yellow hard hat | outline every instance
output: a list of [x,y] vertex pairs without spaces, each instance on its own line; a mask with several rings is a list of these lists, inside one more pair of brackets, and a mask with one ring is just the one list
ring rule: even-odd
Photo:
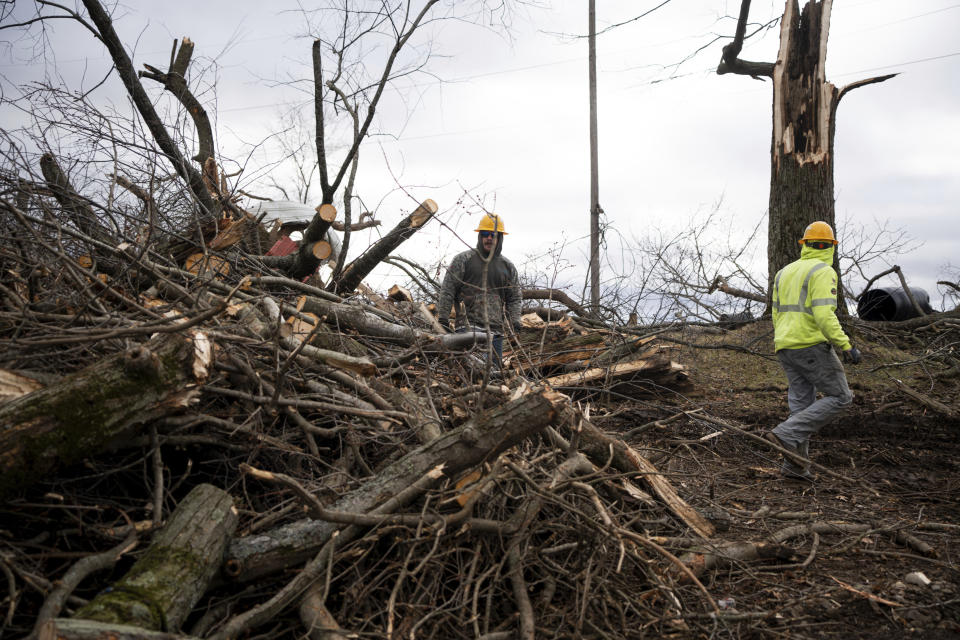
[[828,223],[821,221],[815,221],[806,227],[803,237],[798,242],[803,245],[806,241],[828,241],[835,245],[838,244],[832,228]]
[[506,233],[502,218],[498,215],[494,214],[486,214],[480,221],[475,232],[486,231],[495,231],[506,235]]

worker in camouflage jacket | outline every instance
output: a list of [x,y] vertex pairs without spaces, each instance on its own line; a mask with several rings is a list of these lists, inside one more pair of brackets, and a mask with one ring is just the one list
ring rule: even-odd
[[[516,268],[511,261],[501,255],[503,238],[506,233],[502,218],[497,215],[487,214],[480,222],[476,230],[478,237],[476,248],[465,251],[455,256],[448,268],[441,287],[438,304],[439,323],[449,330],[449,315],[451,307],[455,304],[458,311],[457,331],[474,329],[482,331],[488,328],[493,335],[493,346],[498,363],[502,356],[502,336],[506,328],[518,330],[520,326],[521,295]],[[485,287],[482,278],[485,263],[488,269]],[[466,309],[466,323],[459,314],[461,308]]]

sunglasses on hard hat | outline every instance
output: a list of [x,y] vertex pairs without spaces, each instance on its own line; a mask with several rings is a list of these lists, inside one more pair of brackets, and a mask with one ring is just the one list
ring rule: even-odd
[[832,247],[834,243],[827,241],[806,241],[806,246],[819,250],[826,249]]
[[492,231],[480,231],[478,236],[482,239],[495,237],[496,236],[496,232]]

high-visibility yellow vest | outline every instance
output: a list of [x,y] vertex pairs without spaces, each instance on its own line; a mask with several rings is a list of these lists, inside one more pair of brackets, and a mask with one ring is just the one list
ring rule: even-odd
[[816,249],[804,246],[801,252],[801,258],[780,270],[775,276],[772,297],[772,309],[775,334],[775,349],[798,349],[829,341],[844,351],[850,349],[850,343],[835,314],[837,303],[837,276],[832,267],[834,248]]

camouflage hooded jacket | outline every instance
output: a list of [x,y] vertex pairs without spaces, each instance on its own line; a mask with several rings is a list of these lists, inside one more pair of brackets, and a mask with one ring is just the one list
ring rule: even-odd
[[[454,257],[446,272],[439,295],[438,313],[441,320],[446,319],[453,304],[459,310],[461,301],[465,308],[469,324],[482,329],[485,325],[485,306],[491,329],[501,334],[504,327],[520,324],[521,295],[516,267],[509,260],[501,255],[503,236],[498,233],[498,240],[488,267],[486,292],[481,285],[484,261],[480,256],[483,252],[482,244],[478,237],[477,248],[462,252]],[[458,328],[464,325],[458,319]]]

